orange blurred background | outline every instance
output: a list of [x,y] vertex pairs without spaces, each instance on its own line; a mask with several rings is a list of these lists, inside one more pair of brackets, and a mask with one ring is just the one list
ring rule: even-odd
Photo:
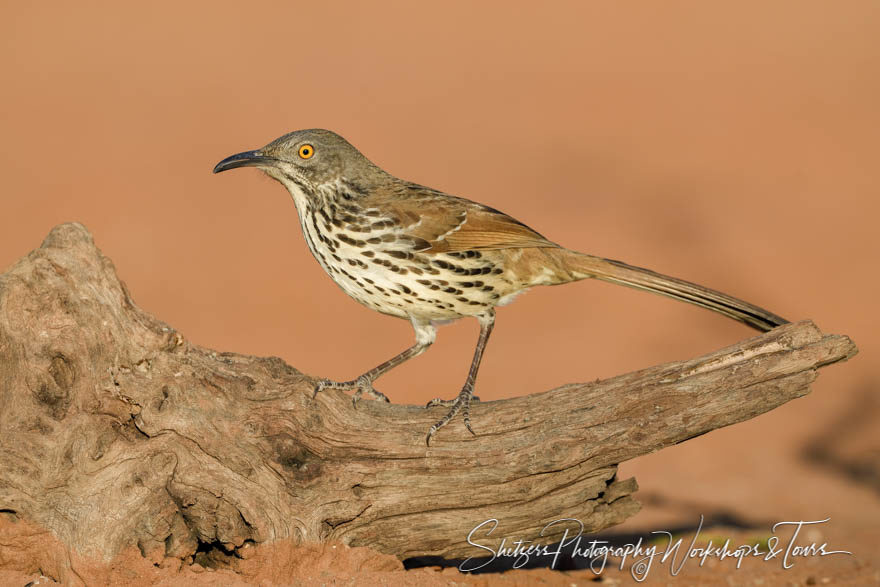
[[[87,225],[140,305],[201,346],[258,355],[276,355],[309,374],[348,380],[412,344],[409,323],[373,313],[345,296],[316,264],[303,242],[292,202],[283,187],[253,170],[212,176],[213,164],[232,153],[258,147],[292,129],[315,127],[334,129],[393,174],[500,208],[566,247],[627,261],[723,290],[794,320],[810,318],[827,332],[851,334],[862,353],[850,363],[824,370],[812,394],[759,418],[622,466],[624,475],[637,474],[645,495],[667,494],[692,504],[676,515],[695,518],[713,508],[735,508],[754,519],[831,518],[840,547],[877,527],[880,489],[803,458],[808,443],[848,442],[841,455],[878,462],[878,251],[880,108],[880,3],[783,2],[540,3],[267,3],[5,3],[1,24],[0,267],[6,267],[38,245],[53,225],[74,219]],[[746,327],[695,307],[606,284],[582,282],[565,287],[536,289],[501,310],[476,388],[483,400],[515,396],[703,354],[755,334]],[[478,332],[475,320],[444,327],[430,352],[377,382],[394,402],[415,403],[456,395],[465,377]],[[853,438],[846,415],[871,409],[874,419]],[[642,527],[662,522],[651,505],[629,524]],[[445,433],[462,433],[460,422]]]

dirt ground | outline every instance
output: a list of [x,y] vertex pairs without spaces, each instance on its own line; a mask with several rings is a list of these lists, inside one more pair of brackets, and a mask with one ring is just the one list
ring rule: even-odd
[[[503,585],[672,585],[678,584],[708,586],[724,581],[733,585],[865,585],[880,583],[880,570],[863,559],[843,554],[815,557],[799,556],[787,548],[794,532],[780,532],[779,555],[721,559],[708,556],[706,561],[681,555],[664,562],[659,556],[648,565],[643,558],[621,564],[621,558],[599,559],[578,569],[566,568],[563,560],[557,569],[527,568],[502,572],[464,575],[454,567],[424,567],[408,570],[394,557],[363,548],[350,548],[342,544],[296,545],[283,541],[255,547],[245,558],[208,557],[183,566],[178,559],[168,559],[160,564],[151,563],[134,547],[109,562],[87,560],[70,553],[48,532],[28,523],[3,520],[0,524],[0,585],[43,585],[68,584],[149,586],[154,585],[224,585],[233,586],[298,584],[319,585],[465,585],[480,586]],[[714,526],[693,544],[698,547],[730,540],[731,552],[741,545],[759,543],[761,536],[730,527]],[[821,531],[807,530],[795,543],[823,543],[830,538]],[[692,534],[683,541],[690,546]],[[765,543],[759,547],[770,553]]]
[[[610,533],[620,539],[666,529],[690,537],[704,515],[702,536],[763,543],[777,522],[825,520],[800,538],[853,554],[809,557],[784,570],[778,559],[689,563],[674,577],[665,563],[650,570],[649,584],[762,585],[880,584],[880,380],[876,219],[880,213],[880,139],[880,7],[871,0],[835,3],[792,1],[774,2],[625,4],[496,2],[425,5],[420,3],[152,3],[145,5],[11,3],[0,20],[0,121],[0,270],[37,246],[52,226],[72,219],[85,223],[140,305],[199,344],[225,351],[278,356],[309,374],[346,380],[411,344],[410,325],[368,311],[343,295],[308,254],[291,201],[280,186],[252,171],[212,176],[215,162],[297,128],[320,127],[335,129],[391,173],[499,208],[565,246],[673,274],[744,298],[793,320],[810,318],[827,332],[851,335],[861,351],[851,362],[824,369],[811,394],[755,419],[621,465],[621,474],[638,478],[643,511]],[[611,285],[583,282],[533,291],[502,310],[478,380],[478,395],[487,400],[522,395],[706,353],[752,335],[749,329],[703,310]],[[76,578],[59,570],[69,566],[90,583],[177,584],[582,584],[596,578],[588,571],[511,570],[502,574],[463,575],[453,568],[404,569],[397,559],[339,545],[258,547],[253,557],[225,567],[154,567],[132,551],[110,565],[81,560],[25,521],[0,521],[0,584]],[[380,380],[377,387],[395,402],[416,404],[458,392],[478,333],[476,323],[462,322],[443,328],[431,352]],[[601,577],[608,584],[632,583],[627,571],[610,570]],[[464,433],[459,421],[444,432]]]

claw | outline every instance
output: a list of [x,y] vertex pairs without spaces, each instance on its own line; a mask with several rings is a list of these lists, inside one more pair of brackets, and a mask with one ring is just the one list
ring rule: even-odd
[[344,382],[337,382],[327,379],[321,379],[316,382],[313,396],[313,400],[319,392],[325,389],[333,389],[345,391],[356,390],[352,397],[352,403],[354,408],[364,394],[375,400],[381,400],[390,404],[390,400],[383,394],[373,388],[371,379],[362,376],[355,380]]
[[382,393],[377,390],[373,389],[372,388],[373,399],[377,400],[378,401],[383,401],[386,403],[391,403],[389,398]]
[[430,441],[437,431],[449,422],[462,410],[463,415],[464,425],[472,435],[477,436],[470,426],[469,410],[471,402],[474,398],[470,386],[465,386],[454,400],[450,400],[434,399],[427,403],[426,408],[440,405],[451,408],[448,413],[431,427],[426,437],[426,445],[430,447]]
[[475,432],[472,430],[470,422],[469,411],[472,398],[468,397],[465,401],[463,409],[463,421],[465,426],[470,433],[474,436],[476,436]]
[[313,400],[317,397],[318,393],[329,387],[332,387],[333,383],[336,383],[326,379],[321,379],[316,382],[313,392],[312,400]]
[[[434,398],[428,402],[425,406],[427,408],[439,406],[448,407],[452,407],[457,400],[457,398],[453,400],[445,400],[441,398]],[[479,402],[480,398],[477,396],[472,396],[471,401]]]

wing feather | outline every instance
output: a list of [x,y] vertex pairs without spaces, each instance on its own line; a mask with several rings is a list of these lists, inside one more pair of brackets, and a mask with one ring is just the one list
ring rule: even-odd
[[430,247],[419,249],[428,252],[452,252],[474,250],[492,250],[528,247],[559,247],[529,227],[498,210],[464,199],[448,195],[421,186],[410,184],[405,192],[397,197],[385,199],[381,206],[401,227],[402,235],[428,243]]

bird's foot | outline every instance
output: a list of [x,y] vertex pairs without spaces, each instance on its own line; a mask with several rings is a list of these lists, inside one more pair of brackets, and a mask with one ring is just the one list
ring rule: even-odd
[[356,390],[351,399],[354,407],[364,394],[373,399],[390,403],[390,400],[383,394],[374,388],[372,384],[372,380],[363,375],[354,380],[343,382],[337,382],[327,379],[321,379],[316,383],[313,395],[313,399],[320,392],[326,389],[331,389],[345,391]]
[[471,386],[466,385],[454,400],[433,399],[427,403],[426,408],[437,406],[442,406],[450,408],[449,412],[440,420],[431,427],[426,437],[426,445],[430,446],[430,441],[436,432],[450,421],[461,411],[463,416],[464,424],[467,429],[472,435],[476,436],[470,425],[470,421],[469,412],[472,401],[479,401],[478,397],[473,395],[473,390]]
[[[427,403],[425,407],[427,408],[439,406],[448,407],[452,407],[458,400],[458,396],[456,399],[450,400],[445,400],[440,398],[436,398],[431,400]],[[475,395],[471,395],[471,402],[479,402],[480,398]]]

